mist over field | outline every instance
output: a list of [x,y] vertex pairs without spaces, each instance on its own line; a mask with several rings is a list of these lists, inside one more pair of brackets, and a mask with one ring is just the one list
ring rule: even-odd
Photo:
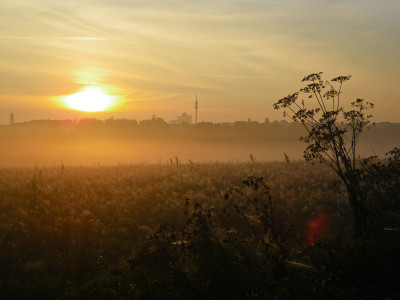
[[[305,144],[298,139],[305,133],[301,125],[280,121],[261,123],[250,121],[240,121],[232,123],[200,123],[196,125],[169,125],[161,119],[138,122],[124,119],[103,121],[92,119],[84,119],[78,122],[66,121],[34,121],[0,126],[0,137],[3,145],[0,149],[0,167],[24,167],[36,164],[40,166],[67,165],[108,165],[146,163],[157,164],[175,163],[178,157],[178,163],[203,162],[248,162],[253,159],[257,161],[284,161],[284,152],[293,160],[302,159]],[[382,155],[400,143],[400,123],[380,123],[363,133],[358,149],[361,156]]]

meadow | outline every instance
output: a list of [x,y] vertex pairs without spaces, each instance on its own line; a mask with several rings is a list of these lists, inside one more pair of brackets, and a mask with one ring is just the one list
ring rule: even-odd
[[[367,240],[370,251],[365,252],[366,242],[351,238],[351,213],[344,192],[334,173],[322,166],[302,162],[186,163],[172,160],[169,164],[143,164],[83,167],[55,166],[51,168],[0,168],[0,291],[2,299],[218,299],[269,298],[273,299],[302,298],[350,298],[371,294],[378,297],[395,295],[399,260],[393,260],[393,251],[399,250],[391,238],[398,237],[397,232],[390,232],[390,247],[372,240]],[[380,284],[385,279],[384,288]]]

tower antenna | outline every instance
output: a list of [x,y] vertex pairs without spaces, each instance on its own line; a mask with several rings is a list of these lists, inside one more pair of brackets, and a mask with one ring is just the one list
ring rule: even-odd
[[195,124],[197,124],[198,109],[198,101],[197,96],[197,92],[196,90],[196,95],[195,110]]

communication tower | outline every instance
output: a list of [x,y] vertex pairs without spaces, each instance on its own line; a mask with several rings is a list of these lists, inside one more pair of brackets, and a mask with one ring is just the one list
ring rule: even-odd
[[196,95],[195,110],[195,124],[197,124],[197,118],[198,114],[197,116],[198,108],[198,101],[197,96],[197,92],[196,90]]

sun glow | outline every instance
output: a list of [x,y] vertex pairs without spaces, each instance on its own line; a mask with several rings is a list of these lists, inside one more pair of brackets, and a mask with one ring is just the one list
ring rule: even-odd
[[81,91],[75,94],[63,97],[63,101],[66,106],[71,109],[87,112],[97,112],[109,110],[113,106],[115,101],[113,96],[106,94],[101,88],[92,86],[88,86]]

